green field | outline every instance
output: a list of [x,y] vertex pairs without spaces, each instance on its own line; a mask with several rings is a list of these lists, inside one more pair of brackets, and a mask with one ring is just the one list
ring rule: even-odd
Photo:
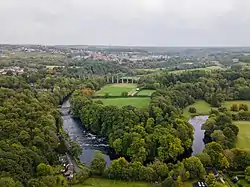
[[151,185],[146,183],[140,182],[136,182],[120,181],[104,179],[96,178],[90,178],[84,183],[86,184],[80,184],[72,186],[75,187],[148,187]]
[[239,128],[239,133],[237,137],[237,142],[236,146],[237,148],[246,149],[246,148],[250,149],[250,121],[236,121],[238,122],[234,122]]
[[130,97],[126,98],[115,98],[99,99],[95,99],[97,100],[101,100],[104,104],[105,105],[111,105],[119,107],[121,107],[129,105],[139,108],[147,108],[149,104],[150,100],[150,98],[138,97]]
[[[190,118],[191,116],[200,115],[208,115],[210,113],[211,109],[211,108],[210,104],[203,100],[198,100],[192,105],[190,105],[183,110],[183,114],[186,118]],[[197,113],[192,113],[192,114],[188,111],[190,107],[195,107],[197,111]]]
[[222,70],[224,69],[220,66],[209,66],[211,67],[201,68],[188,69],[184,70],[178,70],[170,71],[170,73],[181,73],[187,71],[203,70],[207,71],[218,70]]
[[243,187],[250,187],[250,184],[246,182],[248,181],[241,179],[238,183],[243,185]]
[[142,90],[138,92],[137,95],[140,96],[151,96],[153,92],[154,94],[155,90]]
[[227,101],[222,104],[222,105],[228,109],[229,111],[231,107],[233,104],[246,104],[248,107],[250,111],[250,101],[237,100],[235,101]]
[[137,88],[137,85],[135,84],[111,84],[104,86],[101,90],[97,91],[95,95],[101,96],[105,96],[106,92],[107,93],[111,96],[121,96],[122,92],[129,92],[127,93],[131,92]]

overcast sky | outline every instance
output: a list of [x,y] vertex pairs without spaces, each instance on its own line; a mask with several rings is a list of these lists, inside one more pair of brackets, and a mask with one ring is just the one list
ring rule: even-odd
[[0,0],[0,43],[23,44],[67,44],[100,45],[113,45],[168,46],[250,46],[250,0]]

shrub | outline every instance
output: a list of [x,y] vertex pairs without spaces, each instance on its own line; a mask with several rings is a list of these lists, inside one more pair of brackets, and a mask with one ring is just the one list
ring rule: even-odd
[[197,111],[195,107],[190,107],[189,110],[190,113],[196,113]]
[[239,111],[239,108],[237,104],[233,104],[231,107],[231,111]]
[[122,91],[121,96],[127,97],[125,96],[128,96],[128,92],[123,92]]

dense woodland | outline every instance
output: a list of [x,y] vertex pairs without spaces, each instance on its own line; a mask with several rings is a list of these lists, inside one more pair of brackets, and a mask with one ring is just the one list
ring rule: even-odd
[[59,148],[61,144],[57,134],[61,128],[62,122],[61,116],[57,108],[60,101],[74,90],[75,85],[79,85],[79,81],[63,77],[51,77],[50,75],[36,74],[28,75],[24,74],[21,76],[0,76],[0,131],[0,186],[9,187],[16,187],[27,186],[31,187],[62,186],[66,186],[66,182],[64,178],[57,174],[59,170],[55,168],[58,164]]

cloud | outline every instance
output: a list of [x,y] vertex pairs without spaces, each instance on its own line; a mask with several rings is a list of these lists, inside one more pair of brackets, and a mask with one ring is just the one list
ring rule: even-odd
[[249,0],[41,0],[10,0],[6,1],[0,1],[0,43],[21,43],[44,44],[101,44],[124,45],[185,46],[238,45],[250,45],[250,38],[247,36],[250,31],[250,14],[249,10],[250,4]]

